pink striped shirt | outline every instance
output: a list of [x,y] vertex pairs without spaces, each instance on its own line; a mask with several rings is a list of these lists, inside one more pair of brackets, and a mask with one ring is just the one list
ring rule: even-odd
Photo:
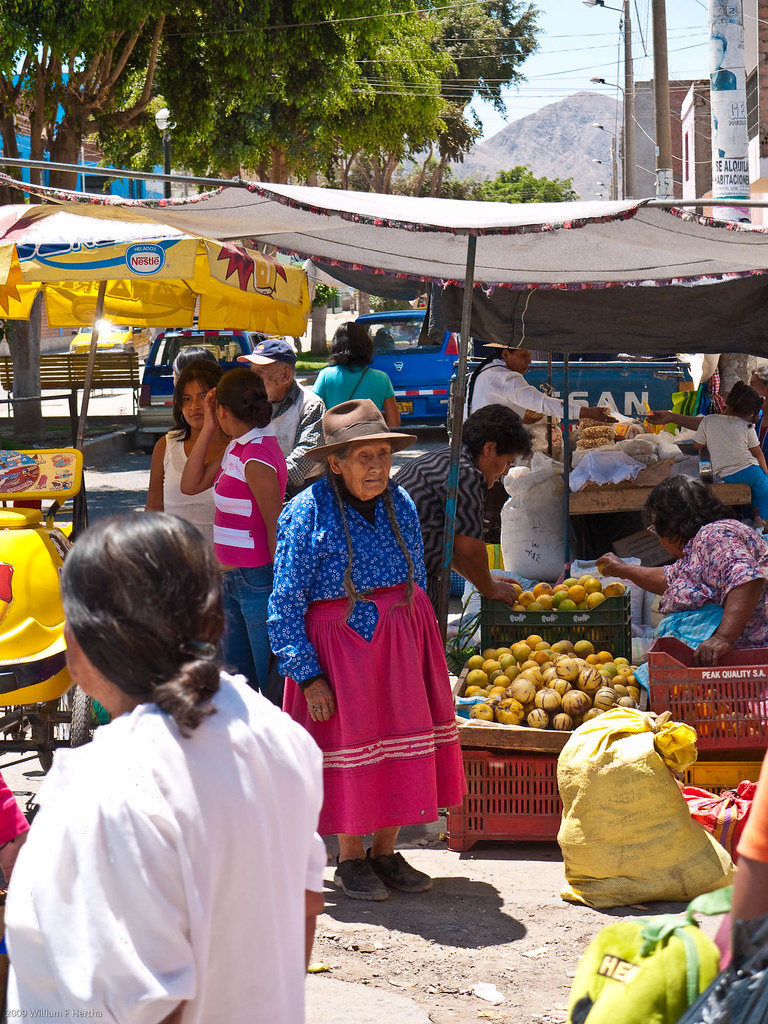
[[249,462],[256,461],[273,468],[277,475],[281,498],[285,495],[287,476],[286,462],[271,426],[264,428],[254,428],[238,438],[231,441],[225,451],[219,472],[214,483],[215,516],[214,521],[214,550],[219,561],[225,565],[245,567],[258,567],[272,562],[265,523],[245,477],[245,468]]

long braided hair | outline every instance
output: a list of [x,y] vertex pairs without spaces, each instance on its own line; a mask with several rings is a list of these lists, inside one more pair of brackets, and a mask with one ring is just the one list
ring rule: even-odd
[[[348,561],[343,580],[344,590],[348,597],[348,602],[345,619],[348,621],[354,610],[355,605],[358,601],[366,603],[369,599],[356,591],[352,577],[354,553],[337,474],[332,471],[329,466],[326,471],[333,489],[340,512],[348,553]],[[391,528],[406,561],[408,572],[406,592],[406,599],[402,603],[412,608],[414,585],[414,567],[411,555],[405,542],[397,518],[391,492],[391,485],[389,482],[381,495]],[[336,455],[343,460],[347,450],[343,450]]]

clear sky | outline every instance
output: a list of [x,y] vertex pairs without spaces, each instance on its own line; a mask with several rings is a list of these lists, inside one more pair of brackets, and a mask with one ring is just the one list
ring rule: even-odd
[[[474,104],[484,124],[483,139],[492,136],[510,122],[526,116],[573,93],[585,90],[601,91],[610,96],[621,96],[616,89],[589,83],[592,75],[623,85],[623,38],[620,33],[621,11],[589,7],[578,0],[534,0],[541,13],[539,17],[539,50],[521,66],[527,81],[506,91],[507,119],[502,118],[489,104]],[[706,0],[666,0],[666,9],[670,80],[705,78],[709,75],[708,29],[708,10]],[[653,60],[651,0],[630,0],[630,16],[635,80],[653,79]],[[623,8],[623,0],[605,0],[614,7]]]

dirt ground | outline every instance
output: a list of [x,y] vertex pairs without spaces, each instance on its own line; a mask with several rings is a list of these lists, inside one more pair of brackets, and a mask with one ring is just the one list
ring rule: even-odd
[[[482,843],[461,854],[446,850],[444,818],[430,827],[403,829],[398,846],[409,861],[435,878],[432,891],[412,896],[393,892],[385,903],[353,902],[332,884],[336,845],[328,840],[329,864],[326,874],[326,911],[319,920],[312,961],[328,967],[331,977],[409,996],[437,1024],[475,1024],[479,1021],[513,1022],[517,1024],[560,1024],[565,1021],[570,987],[581,954],[600,927],[623,918],[683,911],[684,903],[651,903],[646,910],[626,908],[598,911],[565,903],[559,896],[564,879],[559,848],[555,843]],[[497,1005],[479,998],[471,989],[478,983],[494,985],[505,999]],[[713,937],[720,919],[703,919],[702,929]]]

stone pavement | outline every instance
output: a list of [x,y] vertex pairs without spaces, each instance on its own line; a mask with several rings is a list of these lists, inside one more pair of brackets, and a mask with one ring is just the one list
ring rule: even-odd
[[306,1024],[379,1024],[388,1020],[396,1024],[431,1024],[429,1015],[416,1005],[414,1001],[403,995],[358,983],[345,982],[322,975],[308,975],[306,989]]

